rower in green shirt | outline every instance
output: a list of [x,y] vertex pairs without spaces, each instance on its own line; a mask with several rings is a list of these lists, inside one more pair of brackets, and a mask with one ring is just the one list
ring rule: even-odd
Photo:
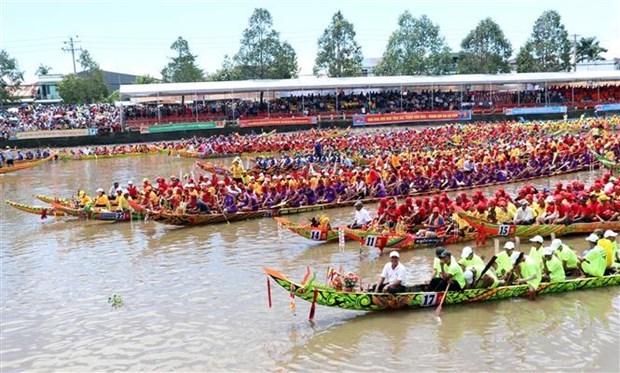
[[543,266],[542,270],[543,272],[542,279],[543,281],[552,283],[565,281],[566,276],[562,264],[558,258],[554,254],[554,250],[550,247],[546,247],[543,252]]
[[490,268],[484,274],[481,279],[481,274],[485,267],[484,265],[475,265],[469,267],[464,271],[464,275],[466,282],[466,288],[469,289],[477,288],[480,289],[490,289],[495,288],[500,285],[500,281],[492,268]]
[[605,250],[596,244],[600,238],[595,234],[593,233],[586,238],[590,245],[586,255],[580,260],[579,264],[582,276],[596,277],[600,277],[604,276],[607,263]]
[[543,244],[544,240],[542,236],[538,235],[530,239],[530,240],[533,244],[530,251],[529,256],[532,260],[542,267],[543,252]]
[[445,250],[446,249],[442,247],[438,247],[435,252],[436,254],[435,258],[433,260],[433,273],[431,279],[434,278],[439,278],[441,273],[441,255]]
[[495,266],[497,275],[501,278],[505,278],[508,273],[512,271],[513,267],[511,260],[511,255],[513,254],[515,246],[514,242],[509,241],[504,244],[504,251],[498,254],[494,266]]
[[467,246],[462,249],[461,259],[459,263],[464,270],[468,267],[475,265],[480,265],[484,266],[484,262],[479,256],[475,254],[472,248]]
[[517,279],[516,282],[517,285],[526,284],[528,285],[531,299],[535,297],[537,289],[542,279],[541,270],[539,266],[530,258],[523,253],[516,252],[513,253],[511,258],[514,265],[514,271]]
[[578,268],[578,257],[574,250],[573,250],[565,244],[560,242],[560,246],[555,250],[554,255],[556,255],[562,264],[565,272],[566,276],[571,276]]

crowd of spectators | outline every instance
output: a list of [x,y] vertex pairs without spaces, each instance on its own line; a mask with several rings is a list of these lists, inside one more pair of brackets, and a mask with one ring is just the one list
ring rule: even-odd
[[18,107],[0,109],[0,133],[2,137],[9,138],[16,132],[32,131],[64,130],[86,128],[94,128],[102,132],[120,130],[120,110],[112,104],[65,105],[61,104],[51,105],[33,105],[23,104]]
[[123,106],[123,114],[118,107],[112,104],[68,105],[26,105],[0,110],[0,135],[9,138],[13,133],[25,131],[87,128],[96,128],[101,132],[121,130],[121,117],[128,125],[145,122],[160,123],[188,120],[231,120],[269,116],[299,116],[337,114],[355,114],[470,109],[483,111],[523,105],[546,105],[565,104],[584,105],[598,103],[620,102],[620,85],[605,85],[596,87],[589,86],[577,87],[566,86],[538,87],[522,91],[464,91],[438,90],[404,91],[396,90],[344,92],[325,94],[292,95],[261,102],[241,99],[229,100],[200,101],[181,104],[146,104]]

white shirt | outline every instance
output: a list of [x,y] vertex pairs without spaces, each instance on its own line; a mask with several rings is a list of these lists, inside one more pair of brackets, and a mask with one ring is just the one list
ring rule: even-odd
[[400,279],[402,285],[404,286],[407,281],[407,272],[405,267],[400,262],[393,270],[392,263],[386,263],[380,276],[387,280],[388,283],[391,284]]
[[528,221],[534,219],[534,212],[532,208],[528,206],[525,210],[521,208],[517,209],[514,220],[517,221]]
[[355,216],[355,224],[360,225],[364,225],[369,224],[372,220],[369,213],[368,212],[365,208],[363,208],[358,211],[356,211]]

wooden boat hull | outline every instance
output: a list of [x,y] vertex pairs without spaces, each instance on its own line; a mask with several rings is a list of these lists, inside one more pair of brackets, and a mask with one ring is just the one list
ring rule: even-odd
[[8,166],[10,167],[5,166],[0,168],[0,174],[4,174],[31,168],[38,166],[48,161],[52,160],[54,156],[52,154],[51,156],[41,159],[33,161],[18,162],[13,166]]
[[51,197],[52,196],[40,195],[35,195],[34,197],[39,200],[50,204],[54,203],[66,206],[70,206],[72,203],[71,199],[67,198]]
[[616,231],[620,229],[620,221],[601,222],[591,223],[575,223],[568,225],[559,224],[541,225],[532,225],[494,224],[471,216],[460,211],[459,216],[464,219],[467,223],[486,236],[514,236],[526,238],[538,235],[545,237],[553,235],[558,236],[576,234],[590,233],[598,229],[607,230],[612,230]]
[[294,222],[288,219],[280,217],[273,218],[285,228],[298,235],[304,238],[314,241],[319,242],[323,242],[336,241],[339,239],[338,230],[332,229],[326,230],[320,229],[316,227],[312,227],[309,225],[301,225]]
[[6,199],[5,203],[10,206],[15,208],[20,211],[41,216],[64,216],[65,213],[56,209],[50,207],[36,206],[19,203],[7,200]]
[[113,221],[118,222],[136,220],[144,220],[145,216],[141,214],[133,212],[113,211],[108,211],[86,210],[73,208],[52,202],[52,206],[56,209],[70,216],[74,216],[86,220],[90,220]]
[[467,233],[463,236],[457,235],[447,235],[436,237],[419,237],[413,234],[382,233],[357,229],[350,229],[344,226],[338,227],[343,230],[346,236],[366,247],[374,247],[382,251],[386,249],[393,250],[410,250],[422,248],[436,247],[446,245],[470,241],[475,240],[476,234],[471,232]]
[[112,159],[142,156],[156,154],[156,152],[129,152],[127,153],[105,154],[90,154],[86,155],[66,153],[59,154],[58,157],[59,160],[89,160]]
[[[411,292],[398,294],[338,291],[328,285],[313,283],[309,283],[304,286],[294,282],[278,272],[269,268],[264,268],[265,273],[288,292],[305,301],[312,302],[315,296],[316,289],[316,303],[324,306],[363,311],[378,311],[390,309],[404,309],[435,308],[445,296],[444,305],[454,305],[522,297],[530,295],[528,285],[503,286],[492,289],[474,289],[455,292]],[[620,274],[601,277],[591,278],[571,279],[563,282],[553,283],[541,283],[538,288],[537,295],[542,295],[587,289],[615,286],[620,285]]]

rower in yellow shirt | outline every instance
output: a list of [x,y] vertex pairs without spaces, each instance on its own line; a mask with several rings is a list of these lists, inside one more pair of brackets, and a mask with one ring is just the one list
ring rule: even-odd
[[103,189],[98,187],[97,191],[97,195],[94,199],[94,207],[102,209],[105,209],[110,210],[110,202],[108,198],[105,194]]
[[239,158],[237,156],[233,162],[232,166],[229,169],[230,172],[232,177],[235,182],[243,182],[242,177],[243,179],[243,174],[244,170],[243,166],[241,163]]
[[85,207],[88,203],[92,202],[91,198],[87,195],[85,193],[82,189],[78,192],[78,196],[79,202],[78,200],[79,206],[80,207]]
[[116,191],[117,195],[116,200],[117,208],[116,206],[116,211],[123,211],[128,212],[126,211],[131,211],[131,208],[127,199],[128,193],[124,193],[127,195],[123,195],[122,189],[118,188]]

